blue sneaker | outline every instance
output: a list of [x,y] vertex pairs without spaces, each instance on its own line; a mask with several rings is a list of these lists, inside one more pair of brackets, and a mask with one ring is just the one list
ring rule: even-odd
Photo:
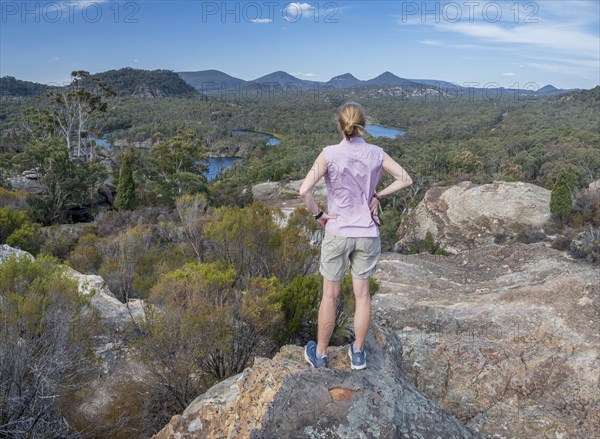
[[309,341],[305,348],[304,352],[304,356],[307,362],[314,368],[328,368],[328,361],[326,356],[322,358],[318,358],[317,353],[317,344],[313,341]]
[[359,351],[354,351],[353,344],[355,343],[353,342],[349,345],[348,354],[351,360],[351,369],[356,370],[361,370],[366,368],[366,354],[364,348]]

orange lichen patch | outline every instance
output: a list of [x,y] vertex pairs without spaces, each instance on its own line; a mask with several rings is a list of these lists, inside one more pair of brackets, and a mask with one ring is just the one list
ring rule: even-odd
[[352,400],[354,392],[353,390],[345,388],[335,387],[329,389],[329,392],[333,400],[339,401],[340,400]]

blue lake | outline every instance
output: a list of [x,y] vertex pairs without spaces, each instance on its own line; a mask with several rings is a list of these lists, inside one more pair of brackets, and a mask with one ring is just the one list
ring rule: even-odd
[[[206,164],[209,169],[205,175],[208,181],[214,180],[217,176],[219,174],[226,169],[232,166],[236,161],[243,160],[242,158],[234,157],[209,157],[206,162]],[[252,136],[264,138],[266,146],[274,146],[280,143],[280,139],[268,133],[249,130],[232,130],[231,135],[232,137],[245,136]]]
[[113,144],[107,140],[103,138],[99,138],[101,139],[95,139],[95,141],[96,145],[100,147],[107,148],[113,147]]
[[113,136],[113,132],[109,132],[104,134],[99,138],[89,137],[85,139],[88,140],[94,140],[97,146],[105,148],[111,148],[114,146],[111,142],[111,137]]
[[373,125],[367,124],[365,127],[366,131],[373,137],[381,137],[394,138],[399,135],[403,135],[407,133],[405,132],[407,131],[398,129],[386,127],[379,125]]
[[206,161],[206,166],[208,167],[208,171],[204,174],[207,180],[208,181],[212,181],[224,170],[231,167],[234,163],[244,159],[237,157],[209,157]]
[[[231,167],[234,163],[244,159],[237,157],[208,157],[205,163],[209,170],[204,174],[208,181],[212,181],[224,170]],[[374,137],[381,137],[394,138],[399,135],[404,135],[407,131],[398,129],[376,125],[367,124],[365,128],[368,133]],[[266,145],[270,146],[274,146],[280,143],[280,139],[268,133],[260,132],[249,130],[232,130],[231,137],[242,136],[257,136],[265,139]],[[112,133],[106,133],[100,138],[94,139],[98,146],[108,148],[113,147],[111,140]]]

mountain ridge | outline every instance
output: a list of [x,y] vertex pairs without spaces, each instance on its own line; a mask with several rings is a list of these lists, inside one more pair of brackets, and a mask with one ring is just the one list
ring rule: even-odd
[[[287,72],[280,70],[264,75],[252,80],[246,80],[232,77],[224,72],[216,70],[204,70],[195,72],[176,72],[187,82],[200,91],[206,90],[206,84],[219,85],[223,88],[243,87],[252,84],[258,84],[262,86],[279,86],[284,88],[292,86],[295,88],[308,89],[318,86],[327,87],[333,86],[342,89],[347,89],[357,87],[401,87],[411,91],[433,89],[431,90],[465,89],[469,88],[448,81],[432,79],[410,79],[398,76],[388,70],[371,79],[361,80],[349,72],[335,76],[327,81],[318,81],[301,79]],[[540,89],[541,94],[547,95],[562,93],[573,89],[560,89],[549,84]],[[193,75],[204,78],[204,83],[199,86],[188,78]],[[497,89],[508,90],[515,90],[529,94],[534,90],[509,89],[501,87]],[[235,79],[233,80],[223,80],[224,77]],[[491,89],[487,87],[480,89],[487,91]]]
[[[320,81],[301,79],[287,72],[279,70],[248,81],[215,69],[177,72],[163,69],[148,70],[125,67],[89,75],[103,80],[111,88],[116,88],[117,94],[158,98],[169,96],[189,96],[198,92],[208,94],[239,89],[250,86],[258,86],[262,88],[279,88],[313,89],[318,87],[343,89],[360,88],[402,88],[411,93],[426,93],[433,90],[434,92],[463,89],[467,88],[445,80],[427,79],[408,79],[387,71],[373,78],[364,80],[358,78],[349,72],[335,76],[327,81]],[[52,87],[46,84],[20,80],[10,76],[0,77],[0,97],[24,97],[42,94]],[[548,84],[537,90],[529,90],[499,88],[528,94],[535,93],[543,95],[559,94],[577,89],[560,89]],[[489,92],[489,88],[475,89]]]
[[[137,69],[130,67],[125,67],[91,74],[82,81],[93,89],[99,88],[94,84],[94,79],[101,81],[111,90],[119,96],[130,96],[158,98],[177,96],[191,96],[198,93],[197,89],[185,81],[181,76],[170,70],[160,69],[151,70]],[[44,84],[20,80],[10,76],[0,77],[0,98],[38,96],[52,90],[60,90],[63,86],[56,84]]]

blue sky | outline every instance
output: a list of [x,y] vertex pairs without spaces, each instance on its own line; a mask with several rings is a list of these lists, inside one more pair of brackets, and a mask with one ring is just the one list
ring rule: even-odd
[[360,79],[369,79],[385,71],[407,78],[446,80],[462,85],[484,86],[495,83],[507,87],[552,84],[560,88],[592,88],[600,83],[600,1],[455,1],[335,1],[303,2],[253,1],[230,2],[214,1],[113,1],[109,0],[35,1],[0,1],[0,74],[43,83],[64,83],[75,68],[96,72],[125,67],[187,71],[214,69],[248,80],[279,70],[284,70],[300,78],[324,81],[348,71]]

